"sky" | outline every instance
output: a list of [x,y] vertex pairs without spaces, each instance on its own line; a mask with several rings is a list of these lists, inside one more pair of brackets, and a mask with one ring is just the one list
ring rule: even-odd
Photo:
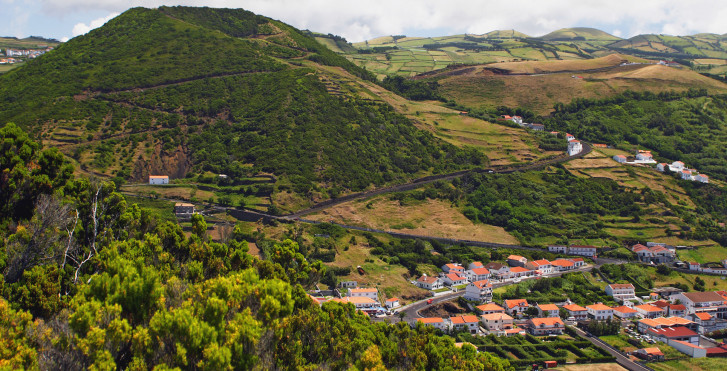
[[298,28],[343,36],[351,43],[388,35],[427,36],[441,36],[466,33],[481,34],[491,31],[514,29],[532,36],[540,36],[557,29],[571,27],[594,27],[623,38],[648,33],[675,35],[688,35],[705,32],[721,34],[727,33],[727,2],[718,0],[496,0],[233,0],[20,0],[0,0],[0,36],[26,37],[31,35],[53,38],[63,41],[86,33],[132,7],[154,8],[163,5],[175,5],[243,8],[290,24]]

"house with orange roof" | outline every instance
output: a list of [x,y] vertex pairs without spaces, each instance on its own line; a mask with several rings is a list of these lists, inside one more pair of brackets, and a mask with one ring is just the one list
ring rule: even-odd
[[166,175],[149,175],[148,179],[150,185],[159,185],[168,184],[169,182],[169,177]]
[[658,317],[651,319],[647,318],[637,321],[637,330],[641,333],[645,333],[650,329],[657,329],[677,326],[681,326],[686,327],[692,330],[698,330],[698,324],[688,319],[679,317]]
[[680,173],[681,179],[686,180],[693,180],[692,175],[692,170],[688,169],[682,169]]
[[637,163],[648,164],[652,164],[657,162],[653,159],[653,156],[650,151],[644,150],[639,150],[636,155],[635,158],[635,162]]
[[601,303],[596,303],[598,304],[594,304],[586,306],[589,316],[597,320],[607,320],[613,318],[613,309]]
[[507,263],[512,267],[518,266],[519,267],[525,267],[525,266],[528,261],[527,259],[521,256],[517,255],[509,255],[507,259]]
[[635,287],[631,284],[611,284],[605,287],[605,293],[614,298],[614,300],[621,302],[636,299],[635,292]]
[[638,313],[637,310],[631,307],[625,306],[619,306],[611,308],[613,309],[613,314],[617,317],[621,318],[622,319],[628,319],[637,317]]
[[456,273],[461,274],[463,275],[465,270],[464,267],[459,264],[455,263],[448,263],[450,264],[446,264],[441,267],[444,273]]
[[558,317],[552,317],[548,318],[532,318],[527,321],[525,326],[533,336],[543,336],[552,334],[556,334],[558,335],[562,334],[565,328],[565,325],[562,320]]
[[559,311],[560,309],[554,304],[538,304],[537,306],[539,314],[539,317],[558,317],[559,315]]
[[441,277],[445,285],[452,286],[457,286],[465,284],[468,282],[466,277],[459,275],[461,274],[455,273],[448,273],[450,274],[445,274]]
[[489,270],[483,266],[483,267],[479,268],[475,268],[469,269],[465,271],[465,275],[470,282],[472,282],[489,279],[491,275]]
[[645,246],[641,244],[637,244],[632,247],[632,251],[636,254],[640,261],[645,262],[652,262],[656,264],[667,263],[673,262],[676,258],[676,254],[671,250],[661,244],[654,244],[651,246]]
[[416,285],[421,288],[428,290],[434,290],[442,288],[444,286],[444,282],[440,278],[436,277],[428,276],[424,274],[417,280]]
[[569,156],[573,156],[579,153],[583,150],[582,144],[579,140],[573,139],[568,141],[567,149],[567,153]]
[[672,298],[680,300],[682,304],[684,304],[688,314],[692,313],[707,312],[719,318],[727,318],[727,305],[724,297],[713,291],[707,292],[687,292],[680,293],[672,297]]
[[443,331],[444,332],[449,332],[451,328],[451,322],[447,319],[442,318],[438,317],[423,317],[421,318],[417,318],[416,321],[411,323],[413,328],[417,323],[421,323],[426,326],[431,326]]
[[510,267],[501,263],[497,262],[491,262],[485,265],[485,266],[490,272],[493,275],[501,276],[510,272]]
[[378,302],[378,289],[374,288],[348,288],[347,296],[354,297],[368,297]]
[[638,305],[633,307],[641,318],[649,318],[651,319],[664,316],[666,314],[665,310],[656,306],[647,304]]
[[493,288],[491,283],[487,280],[482,280],[469,283],[465,289],[464,299],[475,301],[481,303],[490,302],[492,299]]
[[488,314],[483,314],[481,317],[484,328],[492,332],[497,332],[506,330],[514,328],[514,322],[513,317],[507,314],[503,313],[492,313]]
[[568,312],[568,317],[573,317],[577,321],[586,320],[588,317],[588,313],[587,309],[579,305],[575,304],[567,304],[562,307]]
[[545,259],[542,259],[538,260],[529,262],[526,264],[526,268],[527,268],[534,271],[540,271],[542,275],[543,274],[548,274],[553,272],[553,267],[550,261],[549,261]]
[[570,258],[566,260],[568,260],[572,261],[574,264],[574,266],[576,269],[581,267],[585,265],[585,262],[583,258]]
[[449,317],[454,331],[461,331],[465,330],[472,334],[477,334],[479,331],[479,320],[477,316],[473,315],[460,315],[462,316]]
[[481,305],[475,307],[482,312],[482,314],[501,313],[505,313],[505,309],[502,307],[494,303],[489,303]]
[[337,302],[345,304],[351,303],[358,309],[364,309],[371,308],[380,307],[380,303],[368,297],[347,297],[341,298],[337,298],[330,300]]
[[514,278],[529,277],[534,275],[535,273],[536,272],[523,267],[512,267],[510,270],[509,276],[510,278]]
[[657,347],[648,348],[638,349],[632,353],[640,358],[650,362],[657,361],[664,361],[664,353]]
[[512,316],[516,317],[520,315],[526,311],[530,306],[526,299],[510,299],[504,301],[503,305],[505,308],[507,313]]
[[569,133],[565,133],[566,141],[574,140],[575,139],[575,135],[574,137],[573,135]]
[[387,308],[395,308],[401,306],[400,301],[398,298],[390,298],[385,301],[385,304]]
[[483,263],[479,261],[474,261],[468,265],[468,269],[471,270],[479,268],[483,268],[485,267]]
[[709,177],[705,174],[700,174],[702,173],[695,175],[693,178],[694,181],[696,181],[704,183],[709,183]]
[[665,163],[660,163],[656,165],[656,170],[660,172],[666,172],[664,171],[668,168],[669,164]]
[[688,315],[687,318],[695,322],[697,326],[697,332],[701,334],[709,333],[715,331],[727,329],[727,321],[716,317],[707,312],[701,312]]
[[551,262],[552,267],[553,265],[553,270],[558,271],[567,271],[575,269],[575,264],[573,261],[565,259],[556,259]]

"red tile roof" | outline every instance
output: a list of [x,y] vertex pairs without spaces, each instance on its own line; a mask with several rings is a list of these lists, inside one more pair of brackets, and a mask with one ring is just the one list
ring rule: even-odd
[[461,315],[463,316],[450,317],[451,322],[454,324],[476,323],[480,321],[479,320],[476,315]]
[[446,277],[453,281],[457,281],[466,280],[466,278],[461,276],[457,273],[450,273],[446,275]]
[[488,269],[483,267],[484,268],[478,268],[472,269],[472,272],[477,275],[486,275],[490,274],[489,270]]
[[417,318],[417,321],[426,324],[437,323],[441,323],[443,322],[443,318],[435,317],[426,317],[424,318]]
[[529,320],[532,321],[532,322],[534,326],[539,327],[541,324],[546,326],[551,327],[555,326],[564,327],[564,323],[562,321],[559,317],[550,317],[548,318],[534,318]]
[[472,284],[476,287],[480,289],[488,287],[492,287],[492,284],[487,280],[479,280],[481,281],[472,282]]
[[504,300],[504,305],[510,309],[511,309],[518,306],[529,306],[527,300],[525,299],[513,299],[509,300]]
[[590,309],[599,311],[603,311],[612,310],[612,308],[600,303],[596,304],[588,305],[587,308]]
[[668,338],[681,337],[687,337],[698,336],[698,334],[686,327],[682,326],[675,326],[673,327],[669,327],[658,329],[650,328],[648,332],[664,336]]
[[526,268],[522,267],[512,267],[510,271],[514,273],[520,273],[529,272],[530,270]]
[[489,303],[487,304],[482,305],[475,307],[483,311],[504,311],[504,308],[494,303]]
[[565,308],[565,309],[573,312],[582,311],[587,311],[587,309],[583,307],[576,304],[569,304],[562,307]]
[[613,289],[634,289],[634,286],[631,284],[610,284],[609,286]]
[[538,307],[541,311],[553,311],[553,310],[557,311],[560,309],[554,304],[539,304]]
[[634,309],[626,306],[620,306],[612,308],[615,311],[622,313],[636,313],[638,312]]

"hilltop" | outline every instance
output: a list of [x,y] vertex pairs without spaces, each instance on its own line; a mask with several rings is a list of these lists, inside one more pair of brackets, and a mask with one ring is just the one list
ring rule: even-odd
[[272,207],[290,209],[349,192],[486,163],[484,154],[448,144],[419,128],[380,99],[351,88],[375,78],[290,25],[242,10],[172,7],[153,9],[133,8],[91,32],[61,45],[54,51],[0,77],[0,100],[7,103],[0,107],[0,123],[13,122],[38,134],[45,144],[58,147],[87,173],[130,181],[145,181],[149,174],[166,174],[173,178],[189,178],[217,184],[217,173],[229,176],[228,186],[251,183],[259,173],[274,178],[276,183],[237,189],[255,196],[278,195]]
[[551,41],[571,41],[578,40],[601,41],[612,41],[621,40],[621,38],[612,35],[600,30],[594,28],[580,27],[574,28],[565,28],[554,31],[538,38],[541,39]]

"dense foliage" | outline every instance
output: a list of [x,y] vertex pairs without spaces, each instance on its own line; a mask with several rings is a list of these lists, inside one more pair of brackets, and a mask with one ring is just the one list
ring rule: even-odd
[[[30,214],[2,214],[0,269],[0,368],[53,369],[288,369],[468,369],[510,370],[508,363],[468,345],[458,349],[451,338],[444,337],[431,327],[371,323],[368,317],[348,305],[333,303],[315,304],[303,290],[315,286],[325,271],[321,263],[306,260],[297,243],[290,240],[278,242],[266,249],[267,260],[260,260],[247,253],[247,232],[236,226],[227,243],[210,242],[204,219],[198,215],[191,219],[191,235],[187,235],[177,223],[159,221],[149,211],[127,203],[112,184],[67,176],[51,188],[26,189],[28,197],[3,200],[10,211],[31,201]],[[68,167],[64,162],[40,161],[46,154],[18,128],[10,124],[1,130],[0,146],[4,151],[0,164],[4,176],[14,169],[16,182],[32,184]],[[321,232],[337,234],[337,229],[322,225]]]
[[718,179],[727,180],[727,155],[724,150],[724,144],[727,140],[727,96],[707,96],[706,91],[692,90],[684,93],[659,93],[661,94],[628,92],[612,97],[599,100],[577,99],[568,105],[560,104],[555,106],[555,111],[550,118],[546,118],[544,123],[550,129],[572,133],[577,137],[591,142],[618,145],[627,143],[656,151],[657,161],[664,162],[682,161],[688,166]]
[[[309,199],[335,197],[341,193],[409,179],[417,175],[445,172],[486,163],[487,159],[478,151],[453,147],[416,128],[406,117],[395,113],[390,106],[332,92],[321,80],[329,77],[311,62],[340,67],[361,78],[374,79],[371,75],[289,25],[242,10],[174,7],[154,9],[133,8],[85,36],[78,37],[22,68],[18,68],[0,78],[0,100],[7,103],[0,107],[0,122],[13,121],[26,128],[31,127],[58,141],[77,145],[65,153],[100,173],[115,167],[111,175],[142,180],[148,164],[184,153],[184,160],[176,176],[209,172],[228,174],[233,182],[260,172],[273,173],[282,180],[275,191],[291,191]],[[162,147],[160,152],[154,152],[154,146]]]
[[544,303],[559,302],[563,302],[567,299],[579,305],[589,305],[598,302],[609,303],[613,303],[613,299],[604,293],[603,290],[589,282],[583,275],[591,273],[569,273],[559,277],[547,278],[536,280],[527,280],[509,287],[505,293],[497,294],[497,299],[503,300],[508,299],[517,299],[526,298],[531,302]]
[[407,79],[401,76],[386,76],[380,84],[389,90],[409,99],[418,101],[423,100],[444,100],[438,92],[438,82],[434,81],[428,81]]

